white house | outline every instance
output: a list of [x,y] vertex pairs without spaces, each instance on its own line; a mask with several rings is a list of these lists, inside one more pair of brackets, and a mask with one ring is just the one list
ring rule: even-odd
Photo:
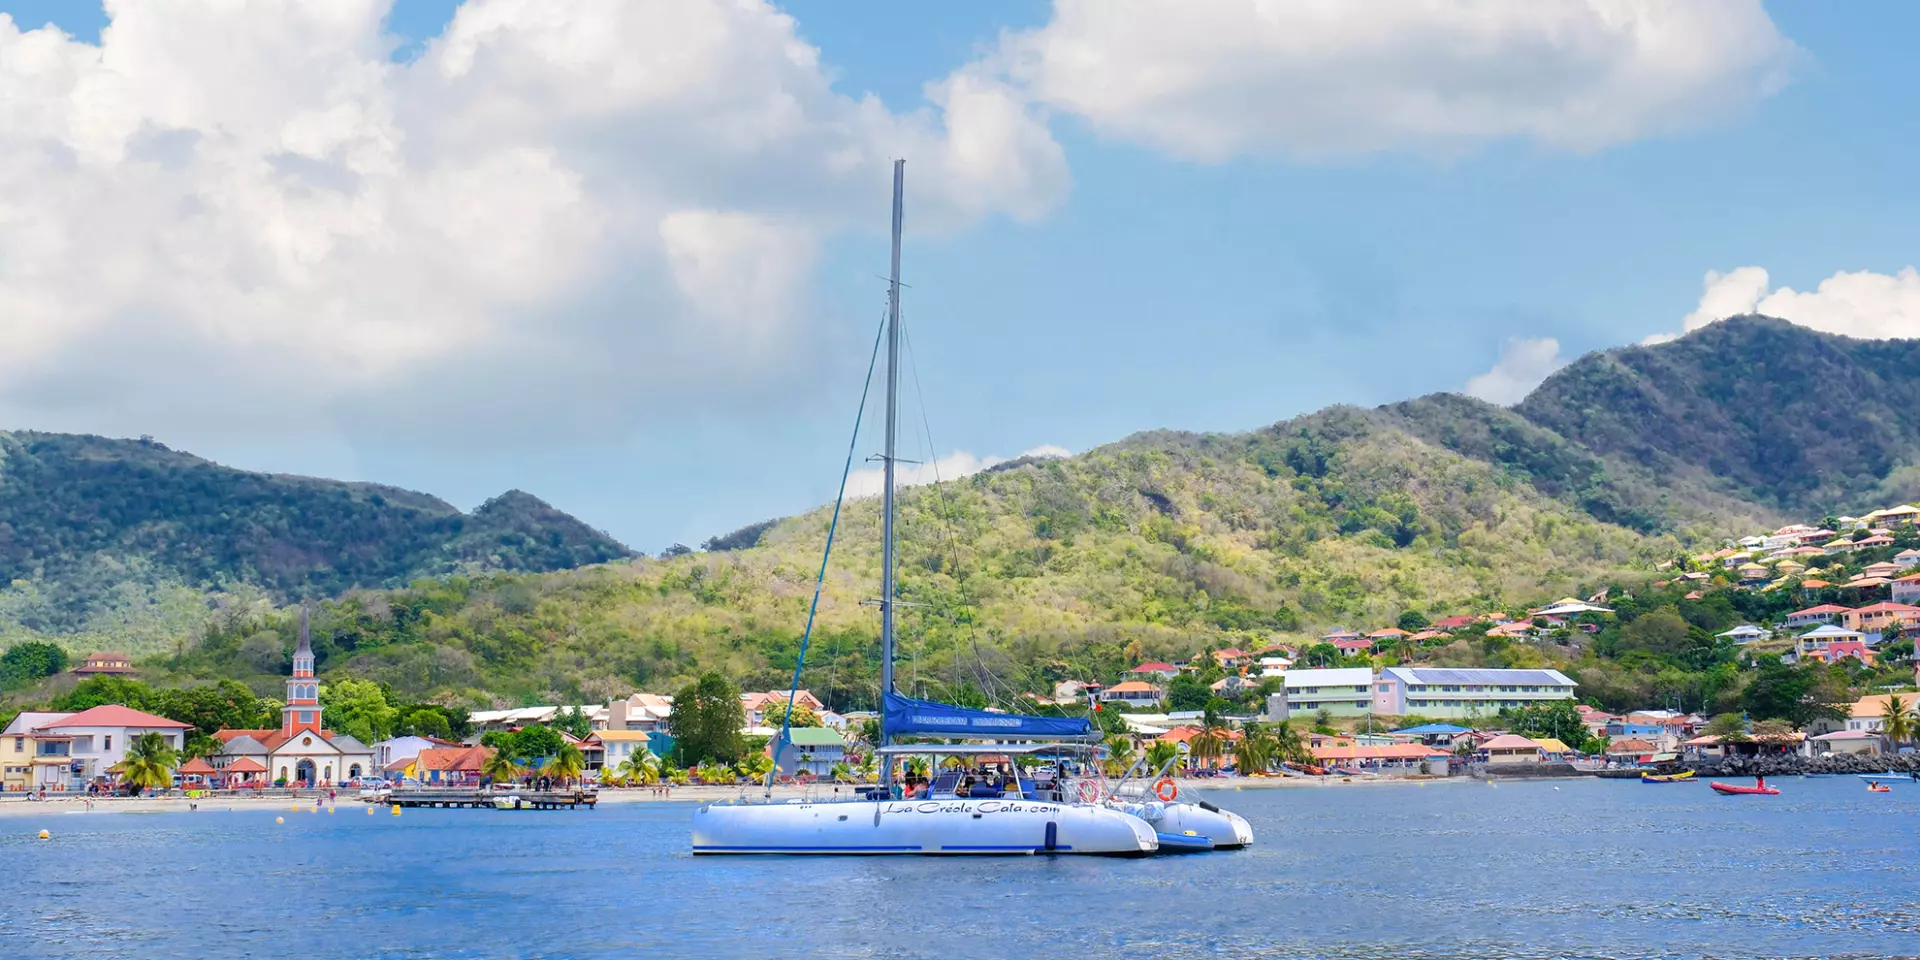
[[1731,639],[1740,644],[1747,644],[1757,642],[1770,636],[1766,631],[1752,624],[1744,624],[1718,634],[1716,636]]
[[82,790],[89,781],[106,776],[110,769],[123,761],[130,743],[145,733],[159,733],[175,751],[183,748],[190,725],[111,703],[72,713],[22,713],[6,730],[0,744],[13,753],[0,752],[11,766],[15,752],[25,757],[30,746],[31,758],[22,762],[25,789]]
[[817,777],[829,777],[833,767],[846,761],[846,742],[837,731],[822,727],[796,727],[788,731],[789,743],[776,762],[782,772],[789,774],[809,773]]

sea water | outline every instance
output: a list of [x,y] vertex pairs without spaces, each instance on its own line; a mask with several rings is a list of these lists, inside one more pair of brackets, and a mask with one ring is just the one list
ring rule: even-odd
[[1247,851],[1140,860],[1084,858],[692,858],[688,853],[688,803],[609,804],[596,812],[409,810],[400,818],[344,804],[337,814],[266,810],[0,817],[0,956],[12,958],[631,958],[731,957],[1024,958],[1883,957],[1920,954],[1920,783],[1878,795],[1849,779],[1780,779],[1781,797],[1717,797],[1703,784],[1645,785],[1629,781],[1471,783],[1213,791],[1212,799],[1249,817],[1259,842]]

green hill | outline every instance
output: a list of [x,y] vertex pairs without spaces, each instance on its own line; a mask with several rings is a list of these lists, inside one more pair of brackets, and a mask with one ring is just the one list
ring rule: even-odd
[[1740,317],[1710,325],[1672,343],[1592,353],[1552,376],[1515,408],[1522,416],[1600,455],[1644,467],[1671,485],[1690,485],[1800,516],[1860,511],[1909,499],[1920,493],[1920,393],[1920,340],[1861,340],[1825,334],[1767,317]]
[[130,615],[127,609],[162,603],[173,591],[255,586],[277,600],[337,595],[350,589],[389,586],[459,570],[556,570],[631,556],[624,546],[519,490],[503,494],[469,515],[434,497],[388,486],[256,473],[227,468],[153,442],[31,432],[0,432],[0,584],[13,584],[0,598],[0,613],[18,627],[49,633],[73,632]]
[[[1025,460],[901,496],[902,684],[934,695],[1005,694],[1069,677],[1111,677],[1140,659],[1306,638],[1333,626],[1370,627],[1624,587],[1645,594],[1655,566],[1699,544],[1896,490],[1909,468],[1912,428],[1895,414],[1914,388],[1900,361],[1914,344],[1849,341],[1758,318],[1716,324],[1673,343],[1593,354],[1565,369],[1512,410],[1448,394],[1369,409],[1336,407],[1238,435],[1147,431],[1071,458]],[[268,693],[285,666],[289,614],[268,599],[326,594],[313,626],[323,670],[385,681],[400,696],[457,703],[576,702],[677,685],[701,670],[722,669],[752,689],[783,686],[794,662],[829,518],[828,508],[715,536],[702,553],[640,559],[526,494],[507,494],[467,516],[430,497],[381,487],[239,473],[147,444],[17,433],[0,441],[0,522],[26,525],[0,542],[7,569],[32,581],[0,593],[0,636],[52,634],[70,647],[133,636],[139,649],[168,651],[141,664],[164,682],[241,677]],[[825,593],[807,680],[839,705],[858,705],[874,691],[878,551],[878,501],[848,504]],[[1666,690],[1726,664],[1651,660],[1589,667],[1617,691]],[[1476,645],[1433,655],[1465,663],[1573,663],[1587,651]],[[1740,613],[1724,603],[1689,620],[1699,630]],[[227,584],[209,608],[207,584]]]

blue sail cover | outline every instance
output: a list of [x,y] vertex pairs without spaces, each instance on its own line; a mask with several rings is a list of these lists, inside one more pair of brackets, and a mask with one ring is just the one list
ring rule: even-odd
[[1052,717],[997,713],[911,698],[889,691],[884,698],[884,726],[889,735],[938,736],[1008,740],[1049,740],[1092,739],[1092,723],[1086,718]]

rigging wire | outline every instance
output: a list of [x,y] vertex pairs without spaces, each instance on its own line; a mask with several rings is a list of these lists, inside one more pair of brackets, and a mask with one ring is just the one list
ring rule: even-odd
[[[916,400],[920,408],[923,431],[929,452],[928,459],[933,475],[935,493],[941,505],[940,514],[954,571],[952,575],[963,599],[967,593],[958,572],[960,567],[957,535],[954,528],[952,503],[939,475],[938,454],[931,433],[930,422],[911,341],[910,327],[903,319],[901,331]],[[996,692],[996,679],[987,667],[979,645],[976,627],[971,618],[965,626],[977,667],[976,674],[983,688],[982,693],[991,701],[999,701],[1010,708],[1012,704]],[[950,611],[946,617],[956,626],[960,626]],[[955,660],[957,689],[959,658],[956,651]]]
[[846,493],[846,489],[870,392],[880,346],[886,327],[884,318],[876,336],[851,438],[840,485],[828,531],[815,587],[797,657],[788,703],[779,737],[774,741],[772,755],[774,762],[766,777],[765,795],[770,798],[782,745],[789,743],[793,711],[806,654],[818,611],[829,559]]

